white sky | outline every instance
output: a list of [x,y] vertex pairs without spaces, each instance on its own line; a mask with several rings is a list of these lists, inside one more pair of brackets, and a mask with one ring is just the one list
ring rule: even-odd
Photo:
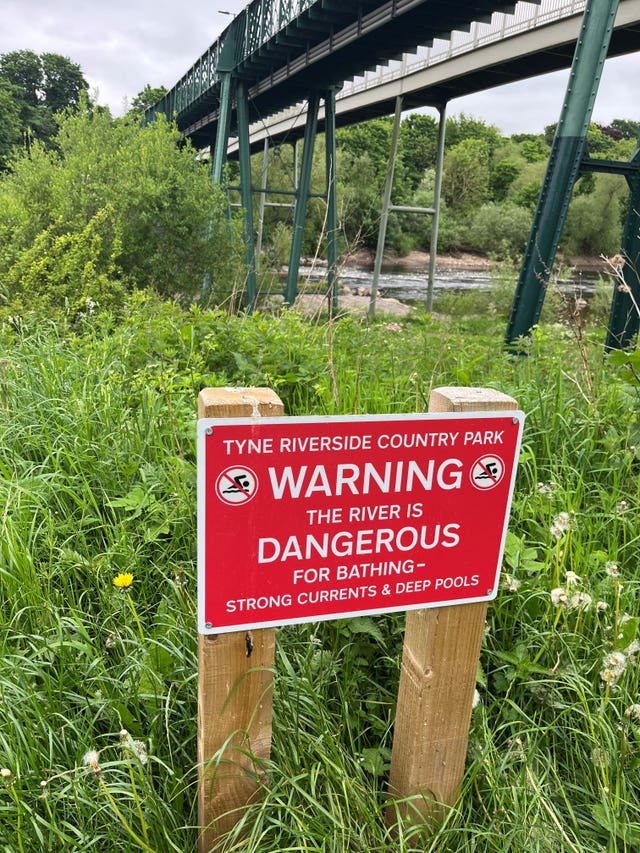
[[[23,49],[62,54],[79,64],[99,103],[107,104],[114,115],[121,115],[127,103],[146,85],[171,87],[226,27],[231,19],[219,10],[238,11],[245,3],[239,0],[109,0],[2,0],[2,20],[0,28],[0,53]],[[505,135],[520,132],[541,132],[546,125],[558,120],[569,72],[558,72],[452,101],[447,107],[450,116],[463,112],[498,126]],[[640,77],[640,52],[630,56],[607,60],[593,116],[596,122],[607,124],[614,118],[639,119],[638,84]]]

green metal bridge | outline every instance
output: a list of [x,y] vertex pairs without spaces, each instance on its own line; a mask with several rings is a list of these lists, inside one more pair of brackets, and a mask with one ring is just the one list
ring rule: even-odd
[[[302,162],[294,204],[294,224],[285,302],[290,305],[296,297],[298,274],[320,100],[324,101],[323,123],[326,143],[326,225],[329,307],[335,307],[335,285],[337,277],[337,230],[335,162],[336,94],[344,82],[440,39],[450,39],[454,31],[469,32],[472,26],[491,21],[493,13],[513,13],[516,4],[490,0],[252,0],[161,101],[146,113],[149,120],[159,113],[177,121],[179,128],[199,147],[210,146],[212,180],[221,182],[232,131],[237,140],[247,268],[246,307],[251,311],[256,303],[255,251],[252,212],[255,190],[251,183],[249,124],[268,121],[271,116],[300,101],[307,101]],[[623,285],[615,289],[606,348],[628,346],[637,335],[640,294],[637,272],[640,262],[640,148],[628,164],[590,159],[586,146],[586,136],[604,62],[615,34],[616,53],[640,48],[637,16],[634,11],[630,25],[614,31],[619,6],[636,0],[587,0],[573,59],[571,76],[516,292],[507,335],[508,344],[517,347],[518,338],[528,333],[538,320],[574,184],[584,171],[606,171],[624,175],[631,189],[623,242]],[[432,256],[435,260],[439,200],[437,192],[433,207]],[[438,103],[441,129],[439,173],[443,163],[445,103]],[[401,96],[396,99],[396,123],[400,123]],[[390,201],[385,191],[384,207],[388,210]]]

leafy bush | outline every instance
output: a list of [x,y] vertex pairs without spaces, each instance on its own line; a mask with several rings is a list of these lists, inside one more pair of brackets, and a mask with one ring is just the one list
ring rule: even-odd
[[[55,151],[46,151],[38,142],[15,161],[13,171],[0,179],[0,277],[5,280],[9,303],[26,304],[35,282],[37,298],[53,306],[74,303],[90,292],[102,305],[118,300],[123,289],[152,287],[165,296],[179,295],[187,301],[198,293],[204,273],[210,273],[216,293],[230,284],[239,268],[237,228],[226,219],[226,201],[221,189],[211,186],[206,165],[199,162],[190,146],[181,147],[179,131],[160,120],[146,128],[129,121],[113,121],[107,113],[85,110],[61,117]],[[94,268],[80,269],[82,252],[87,252],[86,262]],[[52,287],[44,287],[49,277]]]
[[524,249],[531,224],[531,214],[529,210],[514,204],[506,202],[502,204],[489,203],[481,206],[474,214],[467,232],[467,238],[470,248],[489,253],[500,259],[511,259],[521,254]]

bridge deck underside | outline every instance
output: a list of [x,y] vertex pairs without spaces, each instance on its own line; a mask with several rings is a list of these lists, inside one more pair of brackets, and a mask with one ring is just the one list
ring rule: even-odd
[[[444,81],[418,88],[405,87],[404,109],[416,109],[426,106],[438,106],[454,99],[502,85],[570,67],[575,47],[575,37],[556,45],[549,49],[520,55],[505,56],[500,62],[469,71],[459,76],[453,76]],[[339,108],[336,117],[336,126],[342,126],[394,113],[395,95],[391,91],[368,105],[356,104],[350,109]],[[640,43],[640,24],[628,24],[613,32],[608,57],[636,52]],[[217,121],[217,107],[192,123],[181,125],[181,129],[197,145],[205,146],[209,143]],[[302,123],[297,126],[287,128],[284,133],[290,142],[303,135],[304,127]],[[307,97],[309,89],[290,99],[291,104]],[[280,134],[273,132],[270,137],[275,141],[280,141]],[[319,130],[323,129],[323,114],[319,119]],[[252,146],[257,149],[261,144],[252,142]]]
[[[363,72],[412,52],[422,45],[430,45],[435,38],[448,39],[454,30],[467,32],[475,21],[488,22],[494,12],[513,12],[514,3],[501,0],[391,0],[384,3],[373,0],[320,0],[300,16],[262,44],[248,56],[236,62],[234,73],[246,80],[249,91],[250,121],[262,119],[307,97],[310,91],[337,86]],[[206,90],[178,113],[178,125],[198,143],[209,143],[219,107],[219,87],[217,83]]]

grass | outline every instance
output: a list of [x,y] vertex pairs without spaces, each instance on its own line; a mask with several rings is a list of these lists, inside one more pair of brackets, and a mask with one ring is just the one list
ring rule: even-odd
[[[403,628],[401,615],[284,628],[278,632],[272,753],[262,798],[249,808],[220,850],[262,853],[273,851],[408,851],[633,853],[640,847],[640,668],[637,658],[640,545],[638,388],[602,357],[603,329],[595,316],[577,338],[572,328],[553,315],[532,335],[527,358],[515,358],[501,351],[504,317],[459,300],[455,314],[388,325],[347,319],[329,327],[292,316],[236,318],[217,312],[183,311],[143,294],[132,298],[119,317],[97,316],[78,324],[34,316],[6,320],[0,329],[0,806],[0,850],[11,853],[51,850],[183,851],[196,849],[196,830],[195,417],[197,392],[205,385],[269,385],[282,396],[288,415],[423,411],[433,386],[467,384],[495,387],[516,397],[527,418],[499,598],[490,606],[478,685],[483,700],[473,714],[467,770],[460,800],[434,835],[416,822],[388,819],[386,790]],[[119,573],[132,573],[132,586],[120,590],[112,582]]]

